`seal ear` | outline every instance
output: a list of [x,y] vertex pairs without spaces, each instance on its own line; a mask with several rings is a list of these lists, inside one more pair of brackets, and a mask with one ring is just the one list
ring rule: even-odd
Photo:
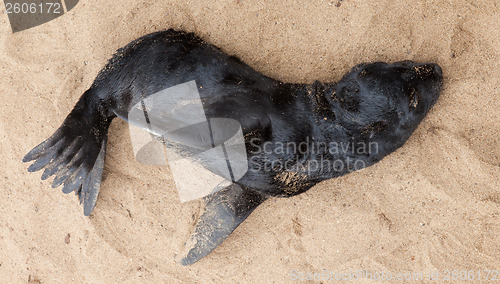
[[198,219],[193,233],[186,242],[183,252],[176,256],[176,261],[184,265],[188,265],[193,264],[207,255],[224,241],[236,228],[240,224],[247,218],[254,209],[267,199],[265,196],[251,189],[243,187],[237,184],[233,184],[204,198],[205,203],[205,207],[203,212]]

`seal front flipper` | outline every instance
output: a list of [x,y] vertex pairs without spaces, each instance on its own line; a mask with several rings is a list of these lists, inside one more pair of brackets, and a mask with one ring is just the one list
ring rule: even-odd
[[177,261],[184,265],[189,265],[201,259],[207,255],[218,246],[234,231],[238,225],[246,219],[255,208],[267,199],[267,197],[251,189],[236,184],[232,184],[226,188],[216,192],[204,198],[205,204],[204,211],[198,219],[194,232],[186,242],[184,251],[177,256]]
[[35,161],[27,170],[33,172],[43,169],[42,180],[55,175],[52,185],[53,189],[63,184],[63,193],[69,193],[75,191],[84,206],[84,214],[89,216],[95,206],[102,176],[107,138],[107,134],[110,123],[114,116],[109,116],[91,88],[84,93],[74,108],[54,134],[25,155],[23,162]]

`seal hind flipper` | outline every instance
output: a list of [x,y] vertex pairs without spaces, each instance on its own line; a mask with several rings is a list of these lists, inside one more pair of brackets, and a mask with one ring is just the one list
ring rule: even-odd
[[242,187],[236,184],[233,184],[204,198],[205,203],[205,207],[203,212],[198,219],[193,233],[186,242],[185,247],[183,252],[177,256],[177,261],[184,265],[189,265],[201,259],[207,255],[224,241],[236,228],[241,223],[246,219],[255,208],[267,199],[267,197],[251,189]]
[[52,185],[53,189],[63,184],[63,193],[76,192],[84,206],[84,214],[89,216],[95,206],[102,176],[107,137],[107,133],[112,117],[105,117],[104,113],[96,100],[91,99],[95,95],[92,88],[85,92],[69,115],[52,136],[34,148],[24,156],[23,162],[35,161],[27,170],[32,172],[44,169],[42,180],[55,175]]

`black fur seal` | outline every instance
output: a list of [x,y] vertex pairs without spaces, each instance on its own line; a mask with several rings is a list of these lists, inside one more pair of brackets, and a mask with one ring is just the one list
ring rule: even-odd
[[[259,205],[270,197],[292,196],[304,192],[320,181],[340,176],[375,163],[404,144],[439,97],[443,79],[441,68],[436,64],[423,64],[407,61],[388,64],[382,62],[357,65],[337,83],[290,84],[281,82],[262,75],[235,57],[229,56],[191,33],[168,30],[147,35],[132,42],[119,50],[99,74],[92,85],[81,97],[74,108],[54,134],[32,150],[23,158],[23,162],[34,161],[28,170],[32,172],[44,169],[42,180],[54,175],[53,188],[63,184],[63,193],[75,192],[84,206],[84,214],[89,215],[94,209],[99,192],[106,149],[107,134],[111,121],[120,113],[126,113],[143,98],[169,87],[195,80],[207,118],[230,118],[239,122],[245,138],[245,146],[248,156],[248,170],[243,177],[231,185],[204,198],[206,208],[199,218],[193,233],[186,243],[185,252],[179,256],[183,265],[193,264],[211,252]],[[376,149],[367,149],[365,145],[375,145]]]

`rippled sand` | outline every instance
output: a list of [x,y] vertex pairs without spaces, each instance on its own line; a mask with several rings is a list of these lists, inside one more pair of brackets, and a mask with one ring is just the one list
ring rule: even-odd
[[[364,270],[370,273],[423,273],[468,270],[479,271],[483,269],[500,269],[500,149],[499,145],[500,7],[495,1],[315,1],[254,2],[246,0],[218,1],[159,1],[151,5],[138,1],[97,1],[83,1],[66,15],[39,27],[12,34],[4,10],[0,14],[0,127],[2,164],[0,195],[0,274],[5,282],[114,282],[121,281],[232,283],[254,280],[281,283],[308,272],[346,273]],[[142,35],[167,28],[194,31],[205,40],[240,58],[265,75],[289,82],[336,81],[354,65],[361,62],[410,60],[436,62],[442,66],[445,76],[444,90],[438,103],[404,147],[374,166],[338,179],[323,182],[304,194],[290,199],[271,199],[261,206],[212,254],[189,268],[174,263],[174,255],[180,251],[200,209],[200,202],[180,203],[168,167],[142,165],[134,160],[126,123],[117,120],[112,124],[101,194],[92,217],[84,217],[76,197],[50,188],[50,181],[40,181],[40,173],[29,174],[21,160],[26,152],[53,133],[114,51]]]

